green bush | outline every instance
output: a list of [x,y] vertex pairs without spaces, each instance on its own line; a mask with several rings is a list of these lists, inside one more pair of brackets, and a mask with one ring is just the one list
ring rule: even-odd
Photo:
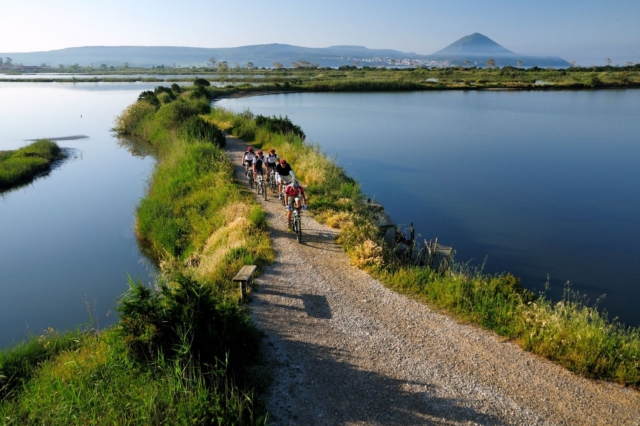
[[285,118],[273,116],[274,117],[268,117],[260,115],[255,116],[255,121],[256,125],[263,127],[272,132],[284,134],[291,133],[299,137],[303,140],[305,139],[305,135],[300,126],[293,124],[289,118],[285,116]]
[[166,130],[175,130],[187,119],[200,113],[200,109],[195,104],[181,100],[176,100],[178,101],[163,105],[159,108],[155,116],[155,121],[157,125]]
[[157,108],[158,107],[160,106],[160,102],[156,95],[157,94],[152,91],[142,91],[136,100],[141,101],[145,101]]
[[208,142],[223,148],[226,144],[226,138],[220,129],[215,125],[202,119],[200,116],[192,116],[185,120],[180,127],[180,135],[190,141],[201,141]]
[[201,284],[186,276],[177,273],[172,279],[172,285],[161,284],[158,292],[153,291],[142,284],[130,282],[130,289],[125,295],[117,309],[121,315],[120,332],[133,358],[142,362],[155,360],[160,352],[166,359],[195,358],[199,364],[212,366],[227,363],[227,367],[239,378],[242,373],[242,369],[256,361],[259,348],[259,334],[246,315],[241,312],[237,305],[214,295],[213,286]]
[[203,78],[196,78],[193,83],[194,86],[198,86],[207,87],[211,85],[209,81]]

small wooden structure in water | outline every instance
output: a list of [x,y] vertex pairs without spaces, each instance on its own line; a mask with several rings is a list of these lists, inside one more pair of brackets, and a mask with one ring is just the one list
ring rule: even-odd
[[424,238],[422,246],[415,240],[415,231],[412,222],[410,226],[408,238],[391,220],[380,203],[372,202],[369,198],[367,205],[374,221],[389,248],[393,251],[397,258],[406,263],[422,267],[427,267],[435,271],[444,272],[450,268],[453,261],[454,252],[452,247],[440,244],[437,237],[433,240],[428,241]]

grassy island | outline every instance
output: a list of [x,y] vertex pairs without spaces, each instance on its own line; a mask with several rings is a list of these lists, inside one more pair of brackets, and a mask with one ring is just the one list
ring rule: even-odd
[[53,163],[65,157],[63,153],[56,143],[46,139],[40,139],[29,145],[14,151],[0,151],[0,190],[9,188],[16,185],[30,180],[39,174],[48,171]]

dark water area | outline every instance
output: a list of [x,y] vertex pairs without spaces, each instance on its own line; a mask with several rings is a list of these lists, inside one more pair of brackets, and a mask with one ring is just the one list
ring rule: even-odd
[[134,102],[141,91],[154,89],[154,84],[133,83],[101,84],[76,84],[0,83],[0,118],[0,150],[12,150],[28,144],[27,140],[45,137],[59,138],[58,144],[71,155],[46,175],[13,190],[0,193],[0,349],[23,339],[30,334],[39,334],[48,327],[61,331],[92,321],[94,327],[104,327],[118,320],[115,312],[116,300],[128,287],[128,276],[151,282],[156,271],[139,251],[133,230],[135,209],[146,188],[146,184],[155,164],[150,146],[138,141],[118,138],[110,131],[114,124],[114,119],[128,105]]
[[487,273],[513,272],[530,289],[542,291],[549,276],[549,296],[558,300],[567,281],[593,303],[605,294],[599,305],[629,325],[640,325],[640,98],[640,90],[601,90],[595,91],[528,92],[453,91],[402,93],[313,94],[285,94],[221,100],[215,104],[239,112],[248,108],[256,114],[287,116],[305,131],[308,141],[317,143],[359,182],[367,195],[382,203],[395,222],[407,227],[413,221],[420,238],[434,239],[455,247],[457,261],[483,266]]

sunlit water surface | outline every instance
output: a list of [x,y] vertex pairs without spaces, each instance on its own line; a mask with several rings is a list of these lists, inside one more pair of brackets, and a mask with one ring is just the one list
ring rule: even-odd
[[0,83],[0,150],[15,149],[27,144],[26,139],[85,135],[89,138],[57,142],[72,155],[49,174],[15,190],[0,194],[0,347],[5,347],[31,333],[40,334],[45,328],[66,329],[91,321],[95,327],[105,327],[118,319],[114,309],[117,297],[126,291],[128,276],[150,282],[154,270],[139,251],[133,231],[135,209],[146,188],[146,184],[155,163],[146,144],[115,138],[111,131],[115,118],[128,105],[134,102],[141,91],[153,89],[156,84],[134,83],[63,83]]
[[457,260],[479,266],[486,259],[485,272],[496,273],[509,271],[522,278],[526,287],[541,291],[550,276],[550,297],[559,298],[567,281],[592,301],[606,293],[600,305],[629,325],[640,325],[640,90],[603,90],[599,91],[524,92],[455,91],[402,93],[314,94],[285,94],[221,100],[217,105],[240,112],[248,108],[256,114],[287,116],[306,132],[308,141],[317,143],[360,182],[367,195],[381,202],[396,223],[407,226],[413,221],[422,238],[435,238],[457,249]]

